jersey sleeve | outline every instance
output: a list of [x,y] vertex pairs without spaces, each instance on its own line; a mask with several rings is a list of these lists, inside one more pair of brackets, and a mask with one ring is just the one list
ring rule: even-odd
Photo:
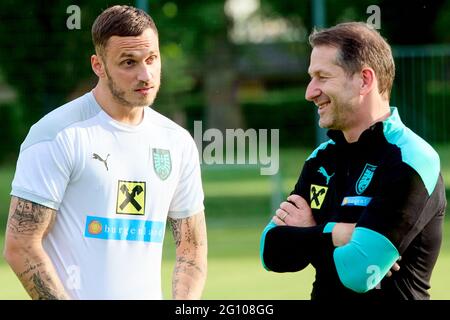
[[310,161],[306,161],[303,167],[302,171],[293,191],[292,190],[291,195],[294,194],[299,195],[302,197],[310,204],[310,197],[309,190],[311,182],[309,177],[310,175],[310,169],[311,165]]
[[[260,258],[263,266],[267,271],[282,272],[293,272],[302,270],[309,265],[323,241],[324,236],[323,231],[324,225],[320,225],[313,227],[301,227],[279,226],[272,222],[270,222],[263,231],[260,240]],[[291,194],[296,194],[302,196],[309,204],[309,197],[308,190],[310,182],[308,178],[309,174],[309,161],[306,161],[295,187]]]
[[[399,257],[408,247],[415,238],[437,214],[442,214],[445,209],[445,194],[442,180],[439,176],[431,193],[427,189],[423,179],[415,170],[405,163],[402,163],[391,167],[383,173],[383,192],[378,197],[373,197],[357,223],[351,239],[349,243],[334,250],[333,257],[338,275],[342,283],[347,287],[357,292],[365,292],[375,287],[387,273]],[[377,281],[368,281],[369,270],[376,270],[378,275]]]
[[204,210],[204,196],[201,178],[201,174],[198,150],[195,143],[190,134],[186,132],[187,139],[184,143],[185,148],[182,154],[181,169],[180,177],[170,206],[168,216],[175,219],[185,218],[191,216]]
[[[11,195],[31,201],[53,209],[58,210],[71,175],[73,147],[62,134],[58,134],[54,139],[48,140],[40,140],[31,136],[35,133],[31,130],[21,148],[16,167],[15,175],[12,184],[12,188]],[[26,141],[33,138],[36,142],[30,145]]]
[[280,272],[294,272],[299,271],[307,267],[318,252],[331,243],[331,234],[328,232],[324,232],[324,226],[320,225],[308,227],[278,226],[271,221],[264,230],[260,242],[260,258],[264,268],[268,271]]

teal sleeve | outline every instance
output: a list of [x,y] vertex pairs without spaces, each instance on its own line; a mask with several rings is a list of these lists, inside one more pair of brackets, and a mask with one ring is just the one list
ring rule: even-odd
[[343,285],[348,288],[356,292],[361,293],[367,292],[377,286],[393,265],[399,259],[399,252],[391,242],[386,237],[379,233],[369,229],[361,227],[356,227],[349,243],[334,250],[333,256],[338,275]]
[[264,257],[263,257],[265,245],[265,239],[268,231],[277,226],[273,221],[270,221],[270,222],[265,228],[262,233],[262,235],[260,241],[260,258],[263,266],[266,270],[270,271],[269,267],[268,269],[264,261]]

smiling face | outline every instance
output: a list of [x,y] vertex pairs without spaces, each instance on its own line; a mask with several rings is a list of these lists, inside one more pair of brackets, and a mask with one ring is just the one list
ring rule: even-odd
[[358,108],[359,94],[359,78],[356,74],[351,76],[346,73],[343,68],[336,64],[338,49],[331,46],[315,46],[312,51],[310,64],[308,72],[311,76],[311,80],[307,88],[305,96],[306,99],[315,103],[318,108],[318,113],[320,117],[319,126],[325,128],[345,131],[351,128],[357,121],[355,116],[355,112]]
[[114,101],[120,105],[128,107],[144,107],[153,104],[160,86],[161,70],[161,64],[158,37],[156,32],[152,28],[147,28],[140,36],[128,36],[122,37],[116,36],[112,36],[108,41],[104,51],[101,55],[101,59],[103,63],[104,73],[99,79],[106,84]]

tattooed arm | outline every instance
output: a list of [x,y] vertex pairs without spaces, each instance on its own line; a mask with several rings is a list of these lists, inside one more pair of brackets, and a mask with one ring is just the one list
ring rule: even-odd
[[65,299],[69,298],[58,276],[50,259],[43,249],[42,242],[43,239],[51,229],[54,223],[56,215],[55,210],[49,208],[30,201],[12,196],[11,202],[5,240],[4,257],[18,277],[26,290],[32,299],[48,300]]
[[206,228],[204,211],[184,219],[175,219],[169,218],[176,245],[176,264],[173,272],[172,287],[172,291],[173,299],[200,299],[205,284],[207,272],[207,243]]

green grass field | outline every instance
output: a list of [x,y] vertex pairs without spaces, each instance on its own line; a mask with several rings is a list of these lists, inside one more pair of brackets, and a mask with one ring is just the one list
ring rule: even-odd
[[[271,197],[274,186],[270,177],[259,175],[258,169],[243,169],[219,170],[212,168],[204,168],[203,175],[205,194],[205,202],[208,230],[209,253],[208,258],[208,277],[204,294],[204,299],[308,299],[314,277],[314,270],[310,267],[299,273],[276,274],[264,271],[259,260],[259,241],[261,232],[271,215]],[[450,268],[450,220],[446,219],[443,245],[441,253],[433,274],[431,295],[433,299],[450,299],[450,276],[448,272]],[[282,176],[283,196],[288,194],[296,181],[302,164],[310,150],[282,150],[280,157],[280,167]],[[0,299],[28,299],[19,282],[2,258],[0,258]],[[0,246],[3,247],[3,237],[9,203],[10,182],[15,168],[11,166],[0,168]],[[171,234],[168,229],[164,247],[163,270],[163,289],[165,298],[171,298],[171,274],[174,264],[174,246]],[[442,160],[444,177],[447,182],[447,189],[450,184],[450,147],[437,148]]]

